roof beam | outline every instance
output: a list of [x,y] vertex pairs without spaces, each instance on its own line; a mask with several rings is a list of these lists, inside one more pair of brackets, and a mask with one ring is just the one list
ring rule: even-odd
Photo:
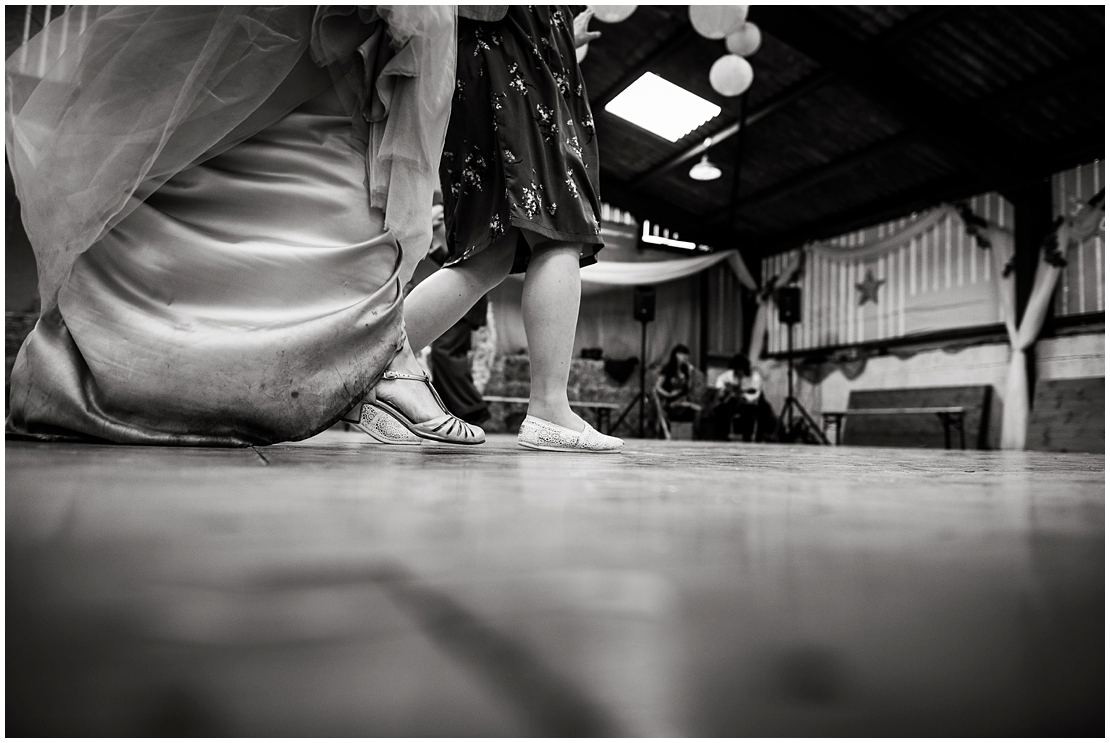
[[[846,154],[829,162],[796,175],[740,198],[739,208],[744,209],[756,204],[768,201],[818,184],[836,176],[874,157],[902,146],[913,140],[915,134],[910,130],[906,130]],[[705,220],[711,224],[716,223],[730,214],[731,207],[723,207],[705,216]]]
[[791,6],[759,6],[759,24],[775,37],[832,71],[865,95],[919,131],[922,138],[945,155],[955,165],[979,178],[989,187],[1007,193],[1023,180],[1025,173],[1014,167],[1012,154],[996,143],[1006,138],[971,110],[960,110],[958,115],[951,115],[958,102],[937,93],[904,70],[885,49],[882,37],[871,43],[856,42],[820,17],[820,13]]
[[686,20],[678,29],[665,39],[651,52],[639,62],[632,66],[621,75],[616,82],[599,95],[590,101],[591,110],[599,111],[622,91],[646,72],[652,67],[698,37],[690,23]]

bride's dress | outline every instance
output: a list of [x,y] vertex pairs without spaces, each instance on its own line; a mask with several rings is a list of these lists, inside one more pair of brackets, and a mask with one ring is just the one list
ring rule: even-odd
[[[221,136],[183,168],[171,171],[144,200],[132,197],[121,220],[111,223],[62,270],[50,271],[56,245],[31,238],[46,278],[43,316],[19,353],[12,375],[9,432],[44,437],[75,435],[132,443],[244,445],[305,438],[335,423],[376,381],[402,344],[402,287],[426,247],[435,164],[424,174],[409,162],[399,169],[411,131],[387,132],[387,117],[436,111],[426,100],[412,100],[413,90],[393,89],[387,114],[368,126],[353,126],[352,109],[382,103],[351,88],[342,63],[357,44],[386,59],[394,50],[365,39],[373,24],[352,40],[320,44],[320,12],[312,32],[318,57],[330,50],[340,74],[297,74],[295,66],[265,102],[245,106],[243,116],[272,104],[275,97],[302,103],[230,146]],[[375,171],[375,155],[390,147],[396,156]],[[433,48],[410,44],[409,56],[439,54]],[[427,225],[409,225],[421,215],[422,198]],[[371,198],[373,180],[385,198]],[[20,199],[36,199],[32,184]],[[425,58],[420,74],[433,74]]]

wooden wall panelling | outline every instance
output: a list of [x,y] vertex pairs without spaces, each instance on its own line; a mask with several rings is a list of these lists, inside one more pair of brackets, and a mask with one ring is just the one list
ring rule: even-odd
[[1094,378],[1048,379],[1039,380],[1036,387],[1027,440],[1027,448],[1032,450],[1068,452],[1072,451],[1101,453],[1105,452],[1104,433],[1105,420],[1104,414],[1105,382],[1103,376]]

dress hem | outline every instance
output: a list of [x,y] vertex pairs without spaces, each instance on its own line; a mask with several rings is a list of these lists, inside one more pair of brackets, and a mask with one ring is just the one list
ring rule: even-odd
[[[605,246],[598,233],[571,233],[551,229],[535,223],[516,217],[510,217],[511,226],[521,230],[526,229],[549,239],[573,243],[580,243],[586,246],[595,248],[591,253],[582,255],[579,266],[584,267],[597,262],[596,256]],[[448,261],[443,264],[442,268],[448,268],[459,264],[489,248],[493,242],[493,238],[488,238],[485,243],[469,250],[459,257]],[[519,273],[524,272],[514,270],[509,273]]]
[[574,233],[556,230],[516,217],[510,216],[510,224],[519,229],[526,229],[553,240],[568,242],[579,242],[585,245],[599,245],[599,250],[605,246],[598,233]]

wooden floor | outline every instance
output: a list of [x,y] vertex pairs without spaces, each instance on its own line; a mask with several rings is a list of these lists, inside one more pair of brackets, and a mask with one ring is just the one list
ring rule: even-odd
[[613,735],[638,736],[826,735],[1102,735],[1104,695],[1104,458],[1100,455],[880,449],[631,441],[624,455],[561,455],[519,450],[508,436],[473,449],[426,445],[415,450],[371,445],[362,435],[330,432],[303,443],[234,451],[7,442],[7,731],[9,735]]

